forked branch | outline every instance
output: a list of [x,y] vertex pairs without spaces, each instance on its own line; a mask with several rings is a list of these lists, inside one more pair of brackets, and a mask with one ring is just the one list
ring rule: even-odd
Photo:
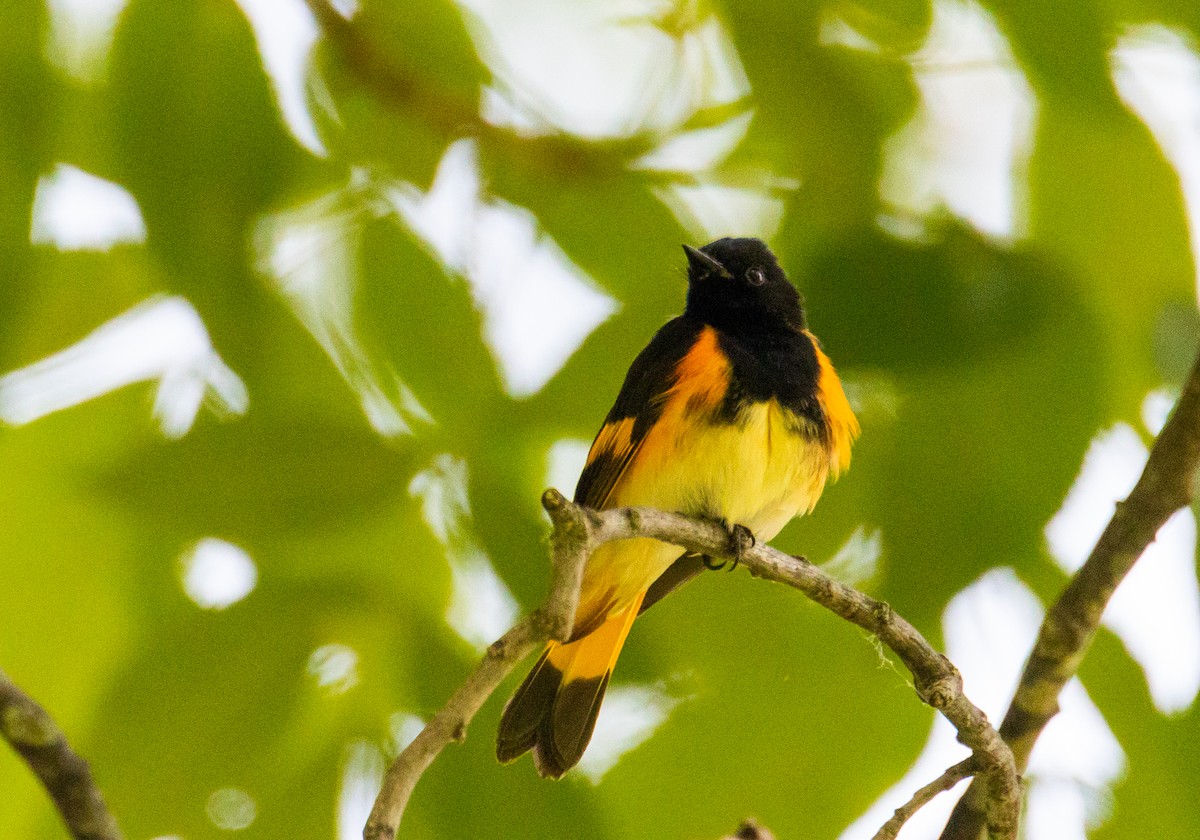
[[[1196,474],[1200,463],[1200,357],[1190,372],[1176,407],[1155,442],[1141,477],[1125,501],[1120,503],[1090,555],[1046,615],[1017,690],[999,731],[1013,751],[1018,771],[1024,773],[1032,749],[1045,726],[1058,711],[1058,697],[1066,683],[1076,674],[1091,644],[1111,596],[1168,519],[1194,499]],[[984,793],[974,783],[956,806],[940,840],[978,840],[984,821]]]
[[493,644],[482,662],[419,736],[393,761],[364,832],[364,840],[393,840],[408,799],[423,772],[449,741],[462,739],[473,716],[517,663],[549,638],[569,638],[584,563],[597,546],[612,540],[647,537],[677,545],[692,553],[741,562],[754,576],[790,585],[839,616],[871,632],[892,650],[912,673],[918,696],[945,716],[958,731],[959,740],[973,751],[969,765],[958,765],[983,780],[987,792],[986,817],[991,835],[998,840],[1016,840],[1020,787],[1012,754],[984,714],[965,697],[959,671],[886,603],[875,600],[833,578],[803,558],[790,556],[762,543],[747,546],[714,522],[646,508],[630,508],[596,511],[574,505],[555,490],[547,490],[541,502],[553,521],[553,588],[547,602]]

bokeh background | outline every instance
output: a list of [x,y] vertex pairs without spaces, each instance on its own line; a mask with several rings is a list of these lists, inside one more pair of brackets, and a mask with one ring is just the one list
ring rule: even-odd
[[[585,0],[171,0],[4,0],[0,27],[0,667],[52,711],[84,754],[130,838],[356,838],[385,763],[462,680],[486,643],[542,598],[548,580],[540,490],[572,489],[587,447],[637,350],[683,305],[683,244],[740,234],[766,237],[809,302],[811,325],[839,367],[864,428],[851,471],[777,541],[893,604],[963,668],[969,694],[998,720],[1042,615],[1139,472],[1197,348],[1196,229],[1200,214],[1200,7],[1190,1],[976,0]],[[964,754],[873,640],[788,591],[736,574],[705,574],[638,621],[582,768],[558,784],[537,779],[528,761],[500,768],[492,756],[499,695],[418,785],[401,837],[717,838],[753,815],[783,838],[869,838],[898,802]],[[1200,753],[1200,621],[1194,516],[1180,512],[1114,599],[1101,635],[1034,756],[1026,808],[1029,839],[1191,837],[1200,821],[1194,761]],[[0,833],[11,838],[63,838],[56,816],[22,764],[0,749]],[[942,797],[902,837],[934,837],[952,797]]]

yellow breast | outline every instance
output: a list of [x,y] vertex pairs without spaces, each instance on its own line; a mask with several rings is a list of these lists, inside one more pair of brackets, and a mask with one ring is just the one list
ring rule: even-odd
[[620,505],[648,505],[721,519],[731,524],[743,524],[764,540],[774,537],[791,517],[811,510],[820,495],[830,471],[831,449],[805,430],[801,424],[774,400],[745,407],[734,423],[697,422],[684,401],[673,401],[643,444],[631,477],[618,491]]

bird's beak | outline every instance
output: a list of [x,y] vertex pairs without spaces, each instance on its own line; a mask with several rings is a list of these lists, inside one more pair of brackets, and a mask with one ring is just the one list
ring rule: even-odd
[[732,274],[719,262],[704,252],[684,244],[683,248],[687,256],[690,270],[697,278],[701,278],[711,273],[715,273],[725,279],[732,279]]

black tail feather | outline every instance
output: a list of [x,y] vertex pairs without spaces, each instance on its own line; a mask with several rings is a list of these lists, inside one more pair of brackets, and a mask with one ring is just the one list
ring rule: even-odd
[[498,730],[496,754],[500,762],[509,763],[532,749],[535,767],[540,776],[558,779],[579,762],[592,736],[600,707],[609,681],[609,675],[588,679],[576,679],[564,684],[562,672],[548,660],[549,648],[538,661],[505,707]]
[[602,678],[574,679],[561,687],[549,714],[544,717],[534,749],[535,767],[541,776],[558,779],[579,762],[591,739],[610,675],[606,673]]
[[641,596],[622,612],[611,616],[592,632],[562,647],[551,642],[505,708],[500,722],[497,741],[497,757],[502,763],[510,762],[529,750],[533,750],[535,767],[541,776],[559,778],[580,760],[592,736],[614,664],[641,602]]
[[548,720],[563,677],[562,673],[547,660],[551,648],[547,648],[505,707],[499,726],[497,741],[497,759],[503,763],[509,763],[534,747],[538,740],[544,721]]

